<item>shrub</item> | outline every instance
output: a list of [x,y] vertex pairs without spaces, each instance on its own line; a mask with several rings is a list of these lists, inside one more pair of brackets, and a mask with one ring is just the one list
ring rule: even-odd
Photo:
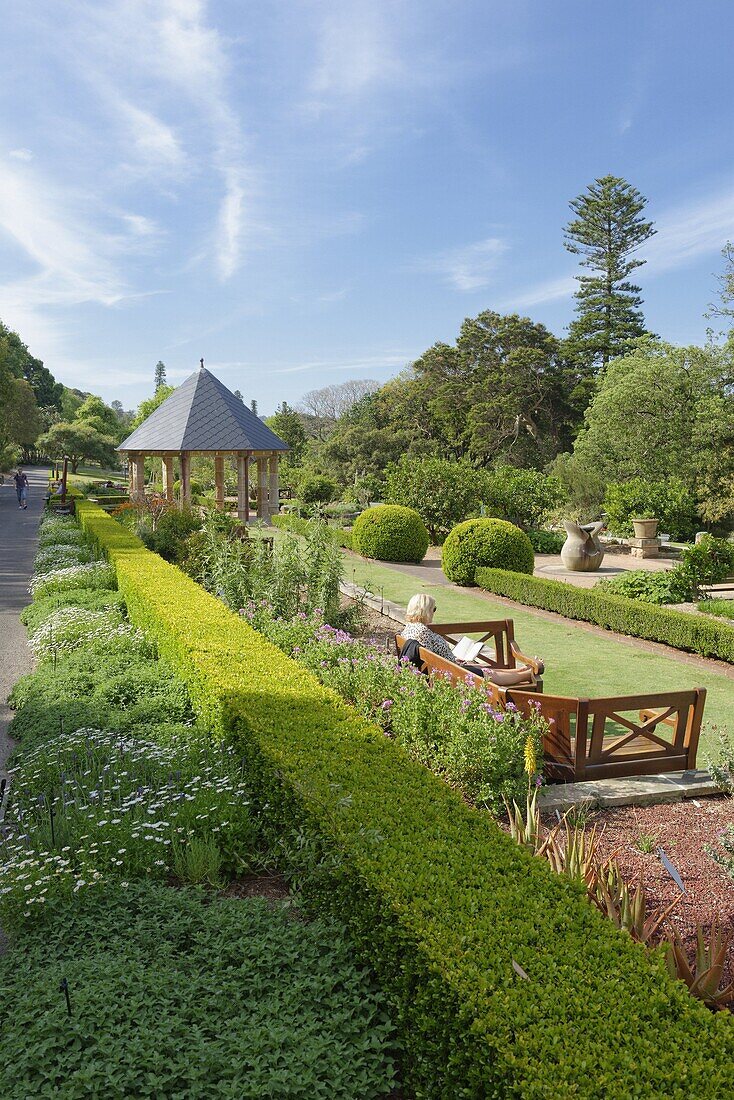
[[135,628],[123,622],[120,612],[112,609],[104,610],[89,610],[71,606],[67,606],[56,611],[30,636],[29,645],[36,658],[40,660],[68,653],[85,644],[93,638],[102,639],[111,645],[113,637],[142,637]]
[[304,504],[327,503],[336,499],[339,494],[339,487],[335,481],[323,475],[314,474],[303,479],[300,484],[299,495]]
[[[734,1089],[734,1036],[726,1016],[713,1017],[668,975],[663,959],[625,938],[586,901],[584,886],[556,874],[502,833],[487,814],[476,811],[318,681],[176,569],[150,554],[92,505],[83,504],[79,513],[86,530],[110,551],[131,618],[153,638],[184,679],[203,722],[242,753],[249,781],[300,872],[306,902],[347,922],[359,958],[372,964],[392,991],[406,1039],[407,1091],[424,1096],[516,1096],[536,1100],[552,1095],[587,1097],[639,1094],[670,1095],[672,1080],[680,1096],[731,1094]],[[531,586],[535,579],[489,571]],[[527,971],[529,981],[517,980],[513,960]]]
[[638,477],[622,482],[614,482],[607,486],[604,503],[609,528],[615,534],[628,537],[633,534],[632,519],[648,517],[660,519],[660,529],[676,539],[691,538],[696,529],[696,516],[695,503],[690,492],[683,482],[674,477],[664,482],[649,481]]
[[37,575],[71,567],[90,562],[93,556],[91,548],[87,546],[77,545],[57,545],[41,547],[34,558],[34,573]]
[[532,469],[519,469],[512,466],[502,465],[484,475],[483,502],[492,515],[505,519],[519,527],[536,529],[541,527],[550,514],[564,501],[564,492],[558,478]]
[[531,529],[526,532],[535,553],[556,555],[559,554],[565,542],[565,535],[559,532],[545,529],[541,530],[537,530]]
[[686,602],[692,598],[692,592],[689,584],[677,574],[675,569],[665,571],[635,570],[624,570],[617,576],[610,579],[601,579],[594,585],[595,589],[651,604],[662,604]]
[[428,532],[418,513],[411,508],[395,505],[379,505],[362,512],[352,528],[352,544],[355,551],[363,556],[385,561],[404,562],[421,562],[429,546]]
[[475,582],[485,590],[517,601],[526,605],[550,610],[573,619],[587,621],[617,632],[658,642],[702,655],[734,663],[734,626],[721,624],[707,617],[656,606],[600,589],[585,589],[550,579],[522,576],[497,569],[478,569]]
[[71,606],[87,610],[113,610],[122,611],[122,599],[117,592],[109,590],[77,588],[40,598],[27,605],[20,614],[21,622],[27,627],[29,634],[33,634],[46,619],[60,609]]
[[[311,528],[311,524],[318,521],[309,520],[290,514],[281,514],[271,517],[272,525],[299,535],[306,535]],[[352,530],[328,526],[326,530],[329,536],[339,545],[349,549],[353,548]]]
[[201,529],[202,523],[201,517],[188,509],[172,508],[159,517],[154,530],[145,531],[143,538],[145,545],[151,550],[157,553],[167,561],[178,562],[185,551],[185,540],[193,533]]
[[500,568],[519,573],[532,574],[534,566],[534,555],[532,545],[528,536],[513,524],[503,520],[483,518],[466,521],[454,528],[444,544],[442,556],[442,567],[447,578],[461,585],[475,585],[475,572],[478,567]]
[[435,543],[443,540],[454,525],[460,522],[478,510],[481,493],[479,472],[467,462],[458,462],[440,458],[428,457],[416,459],[403,456],[400,461],[387,469],[385,499],[391,503],[408,507],[416,510],[427,527],[431,540]]
[[617,594],[656,604],[679,603],[698,600],[703,596],[703,588],[725,580],[734,569],[734,544],[706,534],[696,545],[685,548],[681,561],[668,571],[654,573],[643,570],[627,571],[610,580],[601,580],[595,587]]
[[[386,1002],[353,957],[353,950],[338,925],[293,920],[287,910],[257,898],[210,898],[193,888],[173,890],[159,883],[131,883],[126,886],[100,886],[60,910],[58,919],[23,937],[22,949],[0,958],[0,1056],[5,1067],[14,1067],[3,1083],[4,1100],[58,1095],[68,1100],[85,1100],[89,1097],[177,1097],[183,1100],[219,1100],[226,1096],[247,1100],[276,1097],[304,1100],[386,1096],[392,1092],[396,1077],[392,1032]],[[60,982],[68,982],[73,1016],[67,1017]]]

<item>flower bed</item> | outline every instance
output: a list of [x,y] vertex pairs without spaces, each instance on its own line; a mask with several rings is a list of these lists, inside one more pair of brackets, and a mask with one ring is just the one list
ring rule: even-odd
[[400,1007],[411,1088],[422,1096],[519,1096],[726,1095],[734,1091],[734,1033],[727,1013],[713,1017],[668,975],[659,954],[648,955],[589,906],[579,885],[562,879],[504,835],[485,813],[475,811],[315,678],[174,568],[150,553],[93,505],[80,505],[82,525],[111,556],[132,620],[150,635],[187,683],[196,709],[209,727],[244,755],[249,783],[303,866],[308,897],[325,912],[337,912],[348,924],[359,954],[378,969]]

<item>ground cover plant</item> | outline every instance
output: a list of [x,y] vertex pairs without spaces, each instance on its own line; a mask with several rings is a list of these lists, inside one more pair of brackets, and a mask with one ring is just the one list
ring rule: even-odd
[[714,598],[701,603],[697,607],[698,611],[714,616],[718,616],[727,619],[734,619],[734,600],[722,599],[718,599]]
[[[10,949],[0,960],[0,1064],[14,1068],[3,1086],[3,1096],[119,1094],[129,1096],[234,1097],[390,1096],[396,1079],[394,1027],[371,972],[356,962],[341,925],[293,920],[288,907],[251,898],[223,899],[214,892],[235,875],[274,864],[234,748],[213,744],[194,720],[187,689],[138,628],[124,621],[124,607],[75,609],[70,601],[82,589],[66,588],[67,605],[59,610],[44,596],[44,615],[34,620],[38,668],[15,687],[16,725],[25,734],[10,773],[10,793],[0,837],[0,924],[11,936]],[[134,633],[112,645],[111,636],[122,624]],[[89,718],[104,715],[111,729],[89,728]],[[74,612],[83,627],[72,631]]]
[[374,965],[400,1008],[409,1089],[422,1096],[586,1096],[639,1094],[641,1081],[648,1095],[728,1094],[734,1087],[734,1036],[727,1014],[713,1017],[668,975],[663,957],[647,954],[590,907],[579,884],[559,877],[503,835],[487,814],[478,812],[292,660],[174,568],[148,552],[90,504],[79,509],[84,526],[111,554],[131,618],[154,638],[162,655],[173,662],[212,731],[242,752],[253,791],[303,867],[304,898],[324,912],[338,913],[348,925],[359,956]]
[[625,571],[613,579],[597,581],[596,588],[609,592],[654,604],[681,603],[705,598],[708,586],[722,582],[734,572],[734,543],[705,534],[699,542],[684,549],[682,559],[670,570],[654,573],[643,570]]

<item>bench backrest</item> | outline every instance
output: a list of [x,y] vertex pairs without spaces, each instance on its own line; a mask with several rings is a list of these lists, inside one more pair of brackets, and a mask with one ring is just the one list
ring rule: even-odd
[[500,620],[450,623],[431,623],[431,630],[452,642],[458,641],[462,636],[476,636],[476,640],[493,643],[495,651],[494,658],[483,657],[491,666],[501,669],[514,669],[516,665],[511,643],[514,642],[514,625],[511,619]]
[[555,696],[487,685],[493,700],[499,706],[515,705],[525,715],[535,708],[549,724],[550,730],[544,741],[544,750],[550,775],[554,778],[569,778],[570,772],[576,781],[694,769],[706,694],[705,689],[590,699]]

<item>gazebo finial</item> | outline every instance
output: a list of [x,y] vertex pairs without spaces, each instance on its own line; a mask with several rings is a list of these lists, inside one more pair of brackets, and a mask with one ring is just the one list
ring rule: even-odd
[[200,369],[204,369],[204,361],[203,356],[200,360]]

